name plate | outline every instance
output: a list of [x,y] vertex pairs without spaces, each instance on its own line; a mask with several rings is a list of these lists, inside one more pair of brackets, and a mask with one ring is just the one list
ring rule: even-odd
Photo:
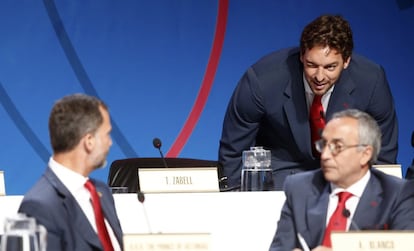
[[414,231],[397,231],[386,230],[382,231],[360,231],[338,232],[332,232],[331,236],[332,246],[332,251],[350,251],[348,250],[357,251],[404,251],[413,250]]
[[196,167],[185,168],[138,168],[138,174],[139,182],[141,191],[145,193],[188,192],[219,192],[218,176],[216,167]]
[[5,186],[4,175],[4,171],[0,171],[0,196],[2,196],[6,195]]
[[372,166],[379,170],[387,174],[398,177],[399,178],[403,178],[402,173],[402,169],[400,164],[383,164],[379,165],[374,165]]
[[195,233],[191,234],[124,234],[123,238],[124,244],[124,251],[210,251],[211,235],[207,233]]

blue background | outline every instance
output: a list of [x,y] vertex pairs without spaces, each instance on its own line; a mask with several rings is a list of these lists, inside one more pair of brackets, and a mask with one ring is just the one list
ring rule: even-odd
[[[5,170],[6,194],[24,194],[44,172],[51,151],[47,128],[48,116],[53,103],[64,95],[81,92],[99,96],[109,105],[114,127],[113,137],[114,143],[108,158],[108,162],[127,157],[158,157],[159,153],[152,145],[152,138],[159,137],[163,143],[162,149],[167,156],[198,158],[216,160],[223,117],[228,101],[237,82],[247,67],[269,52],[285,47],[297,45],[303,27],[321,13],[341,14],[350,22],[354,32],[355,51],[368,57],[384,66],[395,99],[400,130],[398,162],[406,169],[411,163],[413,152],[411,145],[411,134],[414,128],[412,111],[414,58],[414,0],[363,1],[359,0],[276,0],[204,0],[200,1],[184,0],[158,0],[150,1],[132,0],[114,1],[104,0],[94,1],[84,0],[68,1],[2,0],[0,5],[0,170]],[[214,40],[220,4],[228,7],[222,17],[226,17],[224,41],[214,77],[212,88],[207,90],[208,98],[190,136],[175,155],[170,150],[184,126],[200,92]],[[109,168],[95,171],[92,176],[106,181]]]

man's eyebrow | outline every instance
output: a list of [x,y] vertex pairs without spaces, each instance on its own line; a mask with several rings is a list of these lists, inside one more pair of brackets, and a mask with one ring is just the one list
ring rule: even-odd
[[[337,61],[333,61],[335,62],[331,62],[327,64],[321,66],[325,67],[336,66],[340,63]],[[315,62],[305,59],[305,62],[306,64],[317,65],[319,66],[320,65],[315,63]]]
[[321,136],[323,137],[321,138],[327,142],[339,142],[344,143],[344,139],[342,138],[334,138],[330,140],[327,140],[326,137]]

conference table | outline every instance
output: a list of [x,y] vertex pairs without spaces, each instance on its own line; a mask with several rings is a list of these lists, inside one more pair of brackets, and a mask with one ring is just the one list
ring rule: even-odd
[[[132,193],[126,194],[114,194],[115,203],[122,227],[125,234],[160,233],[207,233],[211,236],[211,251],[227,251],[231,250],[244,251],[264,251],[268,250],[273,237],[285,198],[284,193],[279,191],[269,191],[267,192],[223,192],[201,193],[170,193],[146,194],[144,202],[139,202],[137,195]],[[0,201],[0,220],[1,226],[5,217],[16,213],[23,196],[1,196]],[[0,234],[4,230],[0,228]]]

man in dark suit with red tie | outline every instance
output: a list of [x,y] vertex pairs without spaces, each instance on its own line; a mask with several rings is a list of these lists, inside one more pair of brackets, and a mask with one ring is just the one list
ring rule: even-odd
[[112,142],[110,134],[111,130],[110,118],[107,106],[97,98],[81,94],[75,94],[64,97],[55,103],[49,118],[49,130],[53,153],[45,172],[38,182],[30,190],[24,197],[18,211],[34,218],[47,229],[47,251],[99,251],[112,251],[123,250],[123,235],[120,223],[117,215],[113,197],[109,188],[105,183],[89,178],[90,173],[99,168],[106,165],[106,157]]
[[[286,178],[284,190],[286,196],[286,200],[282,209],[274,238],[271,244],[270,251],[284,251],[296,249],[303,249],[305,244],[313,251],[330,250],[331,244],[330,235],[331,231],[364,230],[414,230],[414,182],[404,180],[384,173],[372,167],[380,151],[381,143],[381,131],[375,120],[368,114],[355,109],[349,109],[334,114],[332,119],[328,122],[322,134],[322,138],[315,143],[316,148],[321,154],[321,169],[295,174]],[[300,243],[298,235],[303,237],[304,242]]]
[[378,159],[378,164],[395,163],[397,155],[398,126],[393,98],[383,68],[379,65],[353,52],[353,42],[352,31],[348,22],[339,16],[323,15],[314,20],[303,29],[299,48],[289,48],[274,52],[262,58],[248,69],[239,82],[230,100],[224,119],[219,151],[219,164],[222,168],[222,175],[227,178],[227,189],[238,188],[241,180],[242,152],[253,146],[262,146],[272,153],[271,166],[273,170],[275,189],[280,190],[286,177],[291,174],[319,168],[319,157],[312,147],[315,140],[317,140],[326,120],[335,112],[350,108],[355,108],[369,113],[378,123],[382,131],[383,143]]

